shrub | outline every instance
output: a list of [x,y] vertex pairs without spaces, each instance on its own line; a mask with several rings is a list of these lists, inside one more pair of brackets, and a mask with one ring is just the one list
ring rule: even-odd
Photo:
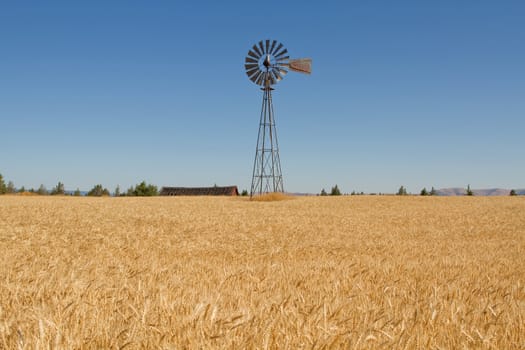
[[398,191],[397,194],[398,195],[407,195],[407,192],[405,187],[403,186],[401,186]]
[[6,193],[11,194],[16,193],[16,189],[14,183],[11,181],[9,181],[6,188]]
[[65,193],[65,188],[63,183],[59,182],[58,183],[51,191],[51,195],[64,195]]
[[284,200],[293,199],[293,196],[287,195],[283,193],[277,192],[272,192],[274,193],[270,193],[254,196],[250,200],[257,201],[265,201],[263,202],[270,201],[280,201]]
[[41,195],[48,195],[48,192],[46,188],[42,183],[37,191],[38,194]]
[[0,173],[0,194],[5,194],[7,191],[7,189],[2,175]]
[[132,195],[135,196],[156,196],[158,195],[158,191],[157,186],[151,184],[147,184],[145,183],[147,182],[143,181],[135,187],[132,191]]
[[103,188],[101,184],[97,184],[86,194],[89,196],[99,196],[97,197],[104,196],[109,196],[110,194],[107,188]]
[[341,193],[339,189],[337,184],[333,187],[332,187],[330,195],[334,196],[338,196],[342,194]]

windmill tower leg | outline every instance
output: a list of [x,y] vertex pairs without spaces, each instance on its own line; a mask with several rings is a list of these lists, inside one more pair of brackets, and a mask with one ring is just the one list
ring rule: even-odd
[[284,192],[280,161],[278,144],[273,109],[272,95],[271,91],[274,90],[267,84],[262,90],[264,91],[256,151],[253,172],[250,196],[273,192]]

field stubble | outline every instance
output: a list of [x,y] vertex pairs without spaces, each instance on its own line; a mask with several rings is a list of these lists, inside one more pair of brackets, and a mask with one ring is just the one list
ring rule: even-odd
[[525,198],[437,197],[313,197],[274,202],[251,202],[242,198],[91,198],[2,196],[0,202],[0,348],[263,348],[386,348],[458,349],[463,348],[524,349],[525,343]]

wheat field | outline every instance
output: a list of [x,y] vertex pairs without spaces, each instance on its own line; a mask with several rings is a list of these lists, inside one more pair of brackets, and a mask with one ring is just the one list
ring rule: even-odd
[[304,197],[270,202],[224,197],[93,198],[0,196],[0,349],[443,349],[525,349],[525,197],[415,197],[380,196]]

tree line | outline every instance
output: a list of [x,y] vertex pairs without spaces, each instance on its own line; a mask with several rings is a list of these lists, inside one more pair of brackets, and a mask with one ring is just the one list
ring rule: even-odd
[[[1,173],[0,175],[0,194],[10,194],[27,192],[42,195],[63,195],[82,196],[83,194],[78,188],[72,192],[67,192],[63,183],[59,181],[56,186],[49,191],[43,184],[36,190],[32,188],[27,189],[23,186],[17,189],[11,180],[6,184]],[[129,188],[125,191],[121,191],[119,184],[113,192],[113,196],[117,197],[130,196],[157,196],[159,193],[157,186],[143,182]],[[109,190],[100,184],[96,184],[85,194],[88,196],[94,196],[99,197],[112,195]],[[323,196],[339,196],[343,194],[336,183],[329,193],[323,188],[318,195]],[[430,196],[439,195],[433,186],[430,191],[425,187],[418,193],[422,196]],[[403,184],[396,193],[396,195],[404,196],[409,194]],[[464,195],[473,196],[474,194],[469,185],[465,188]],[[364,195],[364,192],[360,192],[352,191],[351,195]],[[509,194],[511,196],[517,196],[516,190],[512,189]],[[241,195],[248,195],[247,190],[243,190]],[[368,193],[374,195],[377,193]]]
[[[420,195],[423,196],[431,196],[438,195],[436,190],[432,187],[433,188],[429,191],[428,192],[426,188],[424,188],[420,191]],[[474,193],[470,186],[470,184],[468,184],[464,191],[463,195],[470,196],[474,196]],[[408,194],[405,187],[401,186],[396,194],[397,195],[408,195]],[[516,196],[517,194],[516,190],[512,189],[509,193],[510,196]]]
[[[23,186],[19,188],[15,187],[14,183],[10,181],[6,184],[2,174],[0,174],[0,194],[31,193],[38,195],[64,195],[81,196],[83,195],[79,188],[72,192],[67,192],[63,183],[59,181],[56,186],[55,186],[49,191],[42,183],[39,188],[35,190],[34,188],[27,189]],[[120,186],[117,186],[112,195],[118,197],[127,196],[157,196],[159,193],[157,186],[151,184],[147,184],[146,181],[142,181],[142,182],[129,188],[125,192],[121,192]],[[96,197],[107,196],[112,196],[109,190],[100,184],[95,184],[86,194],[86,196],[92,196]]]
[[[322,196],[326,196],[330,195],[333,196],[342,195],[338,185],[334,185],[329,193],[323,188],[318,195]],[[429,191],[425,186],[419,193],[420,196],[434,196],[439,195],[437,191],[433,186]],[[407,190],[402,184],[395,194],[400,196],[404,196],[411,195]],[[474,193],[469,184],[464,190],[464,195],[469,196],[474,196]],[[360,192],[352,191],[349,195],[365,195],[365,192]],[[510,196],[515,196],[519,194],[513,188],[509,193]],[[367,193],[370,195],[375,195],[378,193]],[[380,196],[383,193],[379,193]]]

